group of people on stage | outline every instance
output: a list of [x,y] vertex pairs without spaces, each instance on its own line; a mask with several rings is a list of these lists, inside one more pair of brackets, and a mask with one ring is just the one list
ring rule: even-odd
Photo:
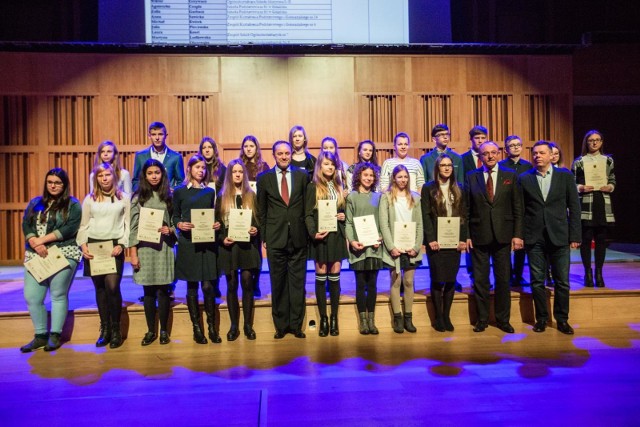
[[[469,133],[472,149],[460,156],[448,147],[451,135],[446,124],[437,124],[430,132],[436,147],[418,160],[409,156],[410,138],[405,132],[394,137],[395,156],[378,165],[375,143],[367,139],[357,145],[357,161],[350,166],[341,160],[337,140],[326,136],[317,159],[307,150],[308,140],[302,125],[291,128],[288,141],[278,140],[271,147],[276,165],[271,169],[261,157],[260,145],[254,135],[243,138],[238,158],[223,165],[214,139],[205,136],[184,169],[182,156],[167,146],[167,128],[158,121],[148,127],[149,148],[136,153],[133,176],[121,167],[117,146],[109,140],[99,144],[90,178],[90,191],[82,203],[70,195],[68,174],[57,167],[46,173],[43,193],[29,202],[22,221],[26,242],[25,265],[54,251],[69,263],[38,282],[31,268],[25,268],[24,293],[35,330],[35,338],[20,349],[24,352],[59,349],[68,306],[68,291],[78,265],[84,259],[84,275],[93,278],[101,328],[95,346],[117,348],[123,344],[121,325],[122,297],[120,288],[125,260],[124,249],[129,248],[134,283],[144,286],[143,304],[148,330],[140,344],[169,344],[170,294],[176,280],[187,281],[186,300],[196,344],[221,343],[215,316],[219,277],[226,276],[230,328],[225,338],[231,342],[240,336],[239,286],[242,290],[243,333],[248,340],[257,338],[253,326],[254,290],[257,286],[265,247],[269,268],[275,340],[289,333],[304,339],[306,261],[311,258],[315,264],[315,291],[319,316],[319,337],[339,335],[338,317],[342,260],[347,259],[355,275],[360,334],[379,334],[374,321],[379,270],[389,269],[393,330],[397,333],[416,332],[412,315],[415,270],[422,262],[424,246],[430,267],[430,293],[437,332],[455,330],[450,317],[462,252],[471,254],[467,261],[477,306],[476,333],[488,328],[490,291],[489,270],[493,264],[496,324],[499,329],[511,334],[509,285],[527,285],[522,276],[525,252],[528,256],[536,320],[533,331],[544,332],[549,320],[544,286],[550,269],[556,291],[553,312],[559,332],[574,333],[569,323],[569,249],[580,247],[585,273],[585,286],[604,286],[603,269],[607,231],[614,221],[610,195],[616,185],[612,158],[604,153],[602,133],[590,130],[584,137],[582,153],[572,165],[572,172],[557,165],[559,149],[553,142],[537,141],[532,148],[533,165],[522,158],[522,139],[510,135],[503,144],[507,158],[502,162],[499,144],[488,139],[488,129],[476,125]],[[148,214],[163,217],[152,239],[141,237],[140,231],[147,228]],[[239,239],[234,221],[244,212],[246,228]],[[49,329],[44,301],[48,289],[51,295],[51,325]],[[202,326],[198,290],[202,289],[207,329]],[[591,240],[595,240],[595,276],[591,269]],[[202,222],[212,235],[203,239]],[[597,168],[605,178],[590,171]]]

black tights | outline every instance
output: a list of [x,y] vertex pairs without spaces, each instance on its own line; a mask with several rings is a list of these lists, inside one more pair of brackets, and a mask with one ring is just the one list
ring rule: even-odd
[[[165,285],[148,285],[144,286],[144,308],[145,316],[148,328],[148,331],[155,331],[155,326],[156,312],[158,312],[161,331],[167,331],[167,327],[168,321],[170,304],[169,299],[169,284]],[[156,298],[157,300],[157,310],[156,307]]]
[[329,273],[326,275],[316,275],[316,281],[315,290],[317,303],[320,316],[323,317],[327,317],[327,310],[326,291],[325,280],[329,280],[329,289],[331,310],[331,314],[337,316],[339,307],[340,293],[340,273]]
[[[254,294],[253,296],[255,271],[253,270],[240,270],[240,283],[242,290],[242,300],[244,325],[253,325],[253,316]],[[238,285],[238,272],[236,271],[231,274],[226,275],[227,283],[227,302],[230,318],[231,325],[237,327],[239,323],[239,314]]]
[[580,248],[582,262],[585,269],[591,269],[591,243],[593,239],[595,242],[595,248],[594,252],[596,269],[602,269],[605,260],[607,227],[605,226],[591,227],[587,226],[583,226],[582,231],[582,242]]
[[374,313],[377,297],[377,284],[378,270],[367,270],[365,271],[355,271],[356,285],[356,300],[357,308],[359,313],[366,312]]
[[216,298],[215,297],[214,292],[215,288],[214,285],[214,281],[204,281],[200,282],[194,281],[187,281],[187,298],[192,297],[198,298],[198,288],[200,284],[203,294],[205,300]]
[[120,322],[122,307],[122,296],[120,286],[122,275],[116,273],[97,276],[93,276],[92,279],[95,289],[96,295],[96,301],[98,308],[101,324],[116,323]]

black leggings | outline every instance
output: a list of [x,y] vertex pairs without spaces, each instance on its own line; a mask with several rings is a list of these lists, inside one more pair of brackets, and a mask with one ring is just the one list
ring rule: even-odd
[[215,298],[214,291],[214,282],[210,280],[201,282],[195,281],[187,281],[187,298],[192,297],[198,298],[198,288],[200,284],[203,294],[205,300]]
[[[148,331],[155,331],[155,325],[156,311],[158,314],[161,331],[167,331],[170,304],[169,297],[169,284],[165,285],[147,285],[143,287],[144,291],[144,308],[145,316],[148,328]],[[157,301],[157,310],[156,307],[156,299]]]
[[116,273],[91,277],[95,288],[96,298],[99,314],[101,324],[116,323],[120,322],[122,307],[122,296],[120,286],[122,275]]
[[607,226],[599,226],[595,227],[583,226],[582,231],[582,240],[580,248],[580,252],[583,265],[585,269],[591,269],[591,243],[593,239],[595,242],[595,248],[594,252],[595,258],[595,265],[596,269],[602,269],[605,260],[606,250],[606,246]]
[[365,271],[355,271],[356,285],[356,302],[359,313],[366,312],[374,313],[377,297],[377,284],[378,270],[367,270]]
[[[252,318],[254,298],[253,292],[254,284],[255,270],[240,270],[240,285],[242,289],[242,298],[244,325],[252,325]],[[227,302],[231,324],[237,327],[239,320],[238,280],[238,272],[236,271],[231,274],[226,274],[227,284]]]

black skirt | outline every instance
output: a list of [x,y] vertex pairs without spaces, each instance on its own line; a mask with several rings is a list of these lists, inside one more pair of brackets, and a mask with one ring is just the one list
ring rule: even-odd
[[427,245],[427,254],[429,265],[431,283],[454,283],[457,278],[458,271],[460,267],[460,253],[455,249],[442,249],[438,251],[432,251]]
[[[116,274],[122,278],[125,258],[124,249],[119,256],[115,257],[116,267]],[[83,273],[83,277],[91,277],[90,260],[84,259]],[[110,240],[100,240],[89,238],[87,243],[95,243],[106,242],[111,241],[115,247],[118,243],[118,239]]]

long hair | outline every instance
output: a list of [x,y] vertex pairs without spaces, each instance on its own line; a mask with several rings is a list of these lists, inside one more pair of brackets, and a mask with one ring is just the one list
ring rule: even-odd
[[440,187],[440,173],[439,175],[441,161],[448,158],[452,164],[452,172],[450,176],[447,180],[449,183],[449,195],[452,207],[452,216],[462,216],[461,213],[462,193],[457,183],[453,166],[453,159],[447,154],[442,154],[436,159],[433,172],[435,184],[436,182],[435,188],[431,189],[429,196],[432,198],[431,209],[436,217],[447,216],[447,213],[445,197]]
[[[47,211],[52,215],[61,213],[64,221],[68,220],[68,214],[71,197],[69,186],[70,182],[67,174],[65,170],[61,168],[54,168],[47,172],[45,177],[42,195],[34,206],[24,214],[29,223],[34,224],[37,216]],[[46,179],[50,176],[56,176],[63,182],[63,190],[59,196],[53,197],[49,192]],[[43,223],[46,219],[43,214],[40,219]]]
[[[199,145],[198,154],[203,157],[207,168],[207,180],[203,183],[208,184],[211,182],[216,182],[220,177],[222,167],[222,164],[219,159],[219,153],[218,149],[217,144],[213,138],[206,136],[202,138],[202,139]],[[211,161],[207,161],[204,157],[202,150],[204,143],[210,143],[212,146],[214,155]]]
[[97,151],[94,158],[93,169],[103,162],[100,155],[102,150],[105,146],[111,146],[114,152],[112,160],[109,162],[113,168],[115,174],[116,182],[119,182],[121,175],[121,165],[119,156],[119,152],[114,142],[106,140],[98,145]]
[[402,171],[406,172],[409,178],[409,181],[405,190],[407,194],[406,198],[408,206],[411,210],[415,204],[410,189],[410,181],[411,177],[405,165],[399,164],[393,169],[391,178],[389,186],[386,192],[388,199],[390,205],[392,205],[398,200],[398,196],[399,190],[397,185],[395,181],[396,176]]
[[371,169],[374,175],[374,180],[371,186],[371,191],[375,191],[377,187],[379,180],[379,169],[373,163],[367,162],[362,162],[355,165],[352,181],[352,189],[355,191],[359,191],[359,187],[361,186],[361,177],[363,172],[368,169]]
[[[252,135],[248,135],[243,138],[240,149],[240,153],[239,157],[244,163],[248,168],[250,164],[255,164],[256,171],[261,171],[266,163],[262,158],[261,152],[260,145],[256,137]],[[250,159],[245,155],[244,150],[245,143],[249,141],[254,143],[256,147],[256,152],[254,158]]]
[[597,130],[589,130],[585,135],[583,139],[581,151],[581,155],[583,156],[587,154],[588,154],[589,150],[588,149],[588,142],[587,142],[590,136],[597,135],[602,139],[600,150],[600,154],[604,154],[604,139],[602,133]]
[[554,149],[555,147],[558,151],[558,161],[555,166],[559,167],[563,167],[563,154],[561,149],[559,145],[556,143],[552,141],[548,141],[548,144],[552,152],[553,147]]
[[[172,214],[172,193],[165,167],[159,160],[150,158],[144,164],[142,170],[138,188],[134,193],[134,197],[138,197],[138,202],[142,207],[153,195],[154,190],[162,202],[164,202],[170,215]],[[162,176],[161,181],[155,189],[149,183],[146,178],[146,173],[149,168],[154,166],[160,169]]]
[[[102,163],[93,168],[93,191],[91,194],[91,196],[94,201],[102,201],[105,195],[114,196],[119,200],[122,199],[122,193],[119,189],[117,183],[117,177],[113,168],[110,164],[106,163]],[[113,177],[112,187],[113,193],[112,195],[104,193],[98,179],[98,175],[105,171],[109,171],[112,173]]]
[[361,149],[364,144],[370,144],[372,147],[372,155],[371,159],[367,161],[367,162],[371,163],[377,167],[379,167],[379,164],[377,158],[377,152],[375,144],[372,140],[363,140],[358,144],[357,149],[357,155],[358,163],[366,162],[361,157],[360,153]]
[[[183,182],[184,185],[188,185],[191,181],[191,169],[193,165],[199,162],[203,162],[207,164],[203,156],[199,154],[194,154],[188,161],[186,169],[185,179]],[[209,169],[205,167],[205,174],[202,182],[205,186],[210,182],[209,177]]]
[[251,209],[253,218],[257,223],[257,204],[256,195],[249,185],[248,176],[246,166],[242,159],[235,159],[229,162],[225,175],[220,197],[220,216],[225,222],[231,209],[236,209],[236,188],[232,178],[234,166],[239,165],[243,168],[243,180],[241,186],[242,209]]
[[340,158],[338,144],[335,138],[328,136],[323,138],[321,144],[321,151],[325,151],[323,147],[325,142],[329,142],[333,144],[335,152],[334,152],[336,159],[337,164],[336,167],[337,171],[339,171],[342,183],[346,185],[346,172],[344,168],[344,164]]
[[306,154],[307,152],[308,154],[308,140],[306,132],[303,126],[298,125],[294,125],[291,129],[290,128],[288,141],[292,148],[292,154],[294,150],[293,139],[293,135],[296,131],[300,131],[303,133],[304,139],[303,148]]
[[[313,177],[313,181],[316,185],[316,207],[318,200],[323,200],[328,199],[330,195],[329,190],[329,183],[332,182],[337,195],[337,206],[339,209],[345,207],[345,200],[343,192],[343,184],[340,175],[336,157],[333,153],[325,151],[321,151],[319,155],[316,163]],[[325,159],[330,161],[334,165],[335,169],[333,176],[329,179],[326,178],[322,172],[321,166]]]

